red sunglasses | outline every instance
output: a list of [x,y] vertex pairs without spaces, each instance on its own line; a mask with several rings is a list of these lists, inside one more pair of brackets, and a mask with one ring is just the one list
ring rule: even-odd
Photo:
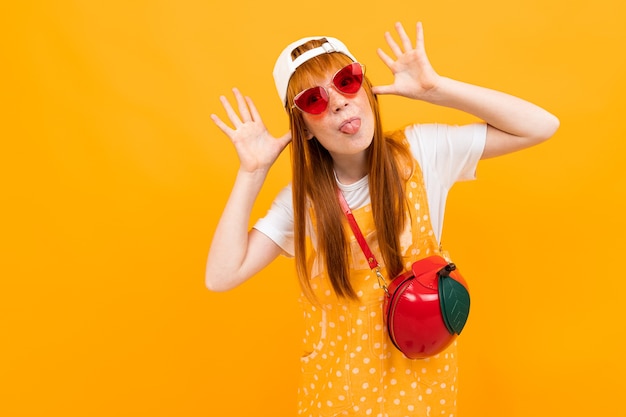
[[[344,67],[335,73],[332,78],[332,84],[337,90],[343,94],[356,94],[359,90],[362,84],[364,75],[364,66],[357,62],[354,62]],[[303,111],[310,114],[320,114],[326,110],[329,102],[329,94],[325,87],[317,86],[305,90],[296,95],[294,99],[294,106]]]

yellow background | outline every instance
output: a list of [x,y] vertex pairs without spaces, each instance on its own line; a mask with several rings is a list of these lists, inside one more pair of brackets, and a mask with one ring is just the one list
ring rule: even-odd
[[[625,292],[624,262],[625,53],[624,7],[620,1],[534,0],[299,2],[280,0],[258,1],[42,1],[4,3],[0,16],[2,65],[0,175],[1,232],[0,285],[0,416],[293,416],[300,335],[292,261],[280,259],[244,286],[224,294],[209,293],[203,286],[204,263],[211,236],[234,179],[238,161],[229,140],[210,122],[209,113],[223,114],[217,97],[236,85],[254,98],[271,133],[284,134],[287,121],[274,90],[271,72],[276,55],[289,42],[301,36],[326,34],[341,38],[367,67],[374,84],[388,83],[392,78],[374,52],[397,19],[412,30],[415,20],[424,21],[427,49],[434,67],[443,75],[513,93],[546,107],[560,118],[562,126],[552,141],[527,151],[480,163],[478,181],[457,185],[450,197],[444,241],[472,286],[473,311],[461,340],[460,416],[496,416],[618,415],[623,412]],[[394,97],[382,97],[383,117],[387,129],[415,122],[465,123],[474,119],[454,111]],[[290,175],[287,151],[271,173],[253,216],[261,216]]]

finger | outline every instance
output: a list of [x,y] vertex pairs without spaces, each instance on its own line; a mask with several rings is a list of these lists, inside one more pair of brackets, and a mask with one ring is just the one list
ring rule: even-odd
[[378,55],[385,65],[391,69],[392,66],[395,61],[380,48],[379,49],[378,47],[377,52]]
[[425,46],[424,40],[423,27],[421,22],[417,22],[416,29],[416,49],[420,52],[425,53]]
[[292,136],[291,131],[289,131],[277,140],[282,144],[283,148],[292,140]]
[[217,115],[211,113],[210,117],[220,130],[225,134],[230,137],[231,135],[234,131],[220,119]]
[[246,96],[245,100],[250,111],[251,119],[252,121],[261,122],[262,122],[261,116],[260,115],[254,103],[250,97]]
[[220,100],[227,114],[229,119],[235,127],[236,128],[242,125],[242,123],[239,117],[232,107],[230,103],[226,97],[224,96],[220,96]]
[[371,88],[372,92],[373,93],[378,95],[395,94],[396,90],[394,86],[392,85],[384,85],[380,86],[374,86]]
[[400,57],[403,53],[401,49],[393,38],[391,34],[389,32],[385,32],[385,39],[387,43],[396,57]]
[[410,39],[405,30],[403,26],[399,21],[395,25],[396,30],[400,38],[403,47],[405,52],[409,51],[413,49],[413,46]]
[[233,88],[233,92],[235,96],[237,102],[239,113],[243,122],[248,122],[252,120],[252,117],[248,108],[246,101],[241,93],[237,88]]

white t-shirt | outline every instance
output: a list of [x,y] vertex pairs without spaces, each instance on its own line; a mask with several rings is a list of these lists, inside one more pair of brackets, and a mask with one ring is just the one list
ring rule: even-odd
[[[454,126],[438,124],[411,125],[404,130],[413,155],[421,167],[424,180],[432,225],[438,242],[442,233],[446,199],[450,189],[455,182],[474,179],[477,165],[483,152],[486,138],[486,125],[479,123],[461,126]],[[289,256],[294,256],[294,227],[291,183],[278,193],[266,216],[258,220],[254,227],[275,242]],[[356,209],[370,203],[368,175],[358,181],[348,185],[338,183],[350,207]]]

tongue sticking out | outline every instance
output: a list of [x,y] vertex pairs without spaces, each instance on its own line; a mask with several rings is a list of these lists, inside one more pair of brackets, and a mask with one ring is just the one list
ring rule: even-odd
[[340,127],[340,131],[347,134],[352,134],[357,133],[361,125],[361,120],[357,118],[355,118],[345,123]]

